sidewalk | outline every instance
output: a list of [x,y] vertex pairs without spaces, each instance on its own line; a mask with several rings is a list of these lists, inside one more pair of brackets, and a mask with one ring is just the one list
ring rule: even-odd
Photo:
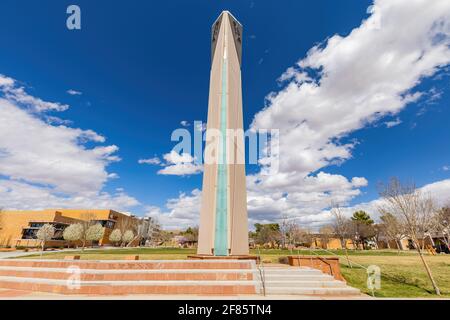
[[[26,256],[40,254],[40,251],[33,251],[29,252],[19,251],[13,251],[9,252],[0,252],[0,259],[4,259],[20,257],[24,257]],[[77,251],[77,249],[61,249],[63,250],[47,251],[43,254],[48,253],[67,252],[73,251]]]

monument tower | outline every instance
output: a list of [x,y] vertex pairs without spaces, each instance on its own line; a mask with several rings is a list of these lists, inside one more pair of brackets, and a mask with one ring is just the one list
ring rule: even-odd
[[[231,130],[243,130],[242,92],[241,83],[242,42],[242,26],[230,12],[224,10],[212,26],[211,51],[211,67],[208,112],[206,150],[210,147],[214,147],[217,152],[216,157],[217,161],[208,164],[205,159],[203,181],[202,200],[198,246],[198,255],[227,256],[248,255],[248,225],[245,168],[245,152],[244,137],[237,135],[234,141],[228,142],[226,135]],[[220,139],[208,139],[209,132],[220,132]]]

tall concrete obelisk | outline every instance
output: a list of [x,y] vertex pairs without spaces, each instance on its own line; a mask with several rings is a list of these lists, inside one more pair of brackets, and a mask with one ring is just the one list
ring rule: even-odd
[[[212,53],[207,129],[207,138],[205,151],[214,146],[218,161],[209,164],[205,159],[203,182],[202,201],[198,247],[198,254],[218,256],[245,255],[249,254],[248,243],[248,226],[245,169],[245,156],[244,137],[237,135],[235,141],[229,142],[225,137],[230,130],[243,130],[242,92],[241,83],[242,41],[242,25],[228,11],[224,10],[213,25],[211,45]],[[209,139],[210,132],[220,132],[220,139]]]

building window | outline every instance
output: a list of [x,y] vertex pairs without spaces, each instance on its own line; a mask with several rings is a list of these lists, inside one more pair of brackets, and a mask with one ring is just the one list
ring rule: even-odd
[[40,228],[45,224],[50,224],[55,228],[55,232],[54,236],[51,240],[63,240],[63,233],[65,229],[68,225],[67,224],[50,222],[30,222],[28,227],[23,229],[22,235],[22,239],[37,239],[37,233]]
[[95,222],[98,223],[102,225],[104,227],[109,229],[113,229],[115,225],[115,221],[107,220],[99,220]]
[[31,222],[29,225],[30,228],[40,228],[45,224],[43,223]]
[[23,232],[22,239],[37,239],[37,236],[36,236],[38,229],[24,229]]

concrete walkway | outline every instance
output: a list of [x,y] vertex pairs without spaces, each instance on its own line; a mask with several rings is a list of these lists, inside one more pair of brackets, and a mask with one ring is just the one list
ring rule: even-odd
[[[27,256],[40,254],[40,251],[25,252],[23,251],[12,251],[10,252],[0,252],[0,259],[7,259],[12,258],[23,257]],[[47,251],[43,254],[52,253],[66,252],[75,251],[80,251],[77,249],[62,249],[60,250],[51,251]]]
[[18,257],[22,257],[33,254],[36,254],[36,252],[30,252],[16,251],[12,251],[10,252],[0,252],[0,259],[5,259]]

